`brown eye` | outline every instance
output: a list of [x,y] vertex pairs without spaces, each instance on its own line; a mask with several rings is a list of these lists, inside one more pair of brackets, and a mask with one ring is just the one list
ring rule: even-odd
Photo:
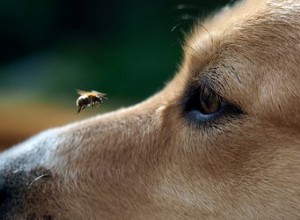
[[217,93],[209,86],[204,83],[197,87],[191,87],[187,92],[183,100],[184,108],[184,114],[188,120],[194,123],[199,123],[207,126],[211,123],[217,123],[219,119],[226,117],[227,119],[231,118],[235,118],[244,113],[240,108],[224,99],[224,98]]
[[214,114],[218,112],[222,107],[225,103],[223,102],[221,97],[219,96],[214,92],[210,89],[204,86],[200,89],[199,94],[199,110],[200,110],[202,114],[207,115]]

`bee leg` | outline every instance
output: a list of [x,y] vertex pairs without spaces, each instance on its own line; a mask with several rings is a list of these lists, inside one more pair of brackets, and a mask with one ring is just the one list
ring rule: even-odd
[[77,113],[81,113],[79,112],[84,109],[86,106],[80,106],[78,109]]

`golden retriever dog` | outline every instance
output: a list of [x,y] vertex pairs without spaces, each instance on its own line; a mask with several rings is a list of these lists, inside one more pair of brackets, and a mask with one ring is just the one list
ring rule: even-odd
[[186,219],[300,219],[300,12],[300,0],[245,0],[223,9],[219,13],[196,25],[184,44],[184,57],[182,65],[174,79],[168,83],[164,89],[145,101],[137,105],[46,131],[1,154],[0,159],[0,219]]

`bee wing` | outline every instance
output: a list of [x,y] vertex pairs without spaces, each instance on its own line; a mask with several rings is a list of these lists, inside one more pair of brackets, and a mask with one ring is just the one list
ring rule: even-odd
[[76,90],[79,95],[84,95],[90,93],[90,92],[82,90],[76,89],[78,90]]
[[106,98],[107,99],[105,96],[108,94],[97,92],[99,91],[93,91],[95,90],[91,91],[91,93],[97,94],[100,98]]
[[107,99],[107,97],[104,97],[108,94],[97,92],[99,91],[93,91],[95,90],[91,91],[86,91],[77,89],[77,93],[80,95],[96,95],[100,97],[100,98],[104,98]]

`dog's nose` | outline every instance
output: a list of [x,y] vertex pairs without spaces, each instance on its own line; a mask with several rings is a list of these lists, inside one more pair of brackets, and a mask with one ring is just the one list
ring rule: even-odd
[[0,175],[0,219],[8,219],[8,214],[7,216],[9,209],[9,191],[8,186],[6,180],[2,177]]
[[1,206],[5,201],[7,199],[8,195],[6,184],[4,180],[5,179],[0,179],[0,208]]

